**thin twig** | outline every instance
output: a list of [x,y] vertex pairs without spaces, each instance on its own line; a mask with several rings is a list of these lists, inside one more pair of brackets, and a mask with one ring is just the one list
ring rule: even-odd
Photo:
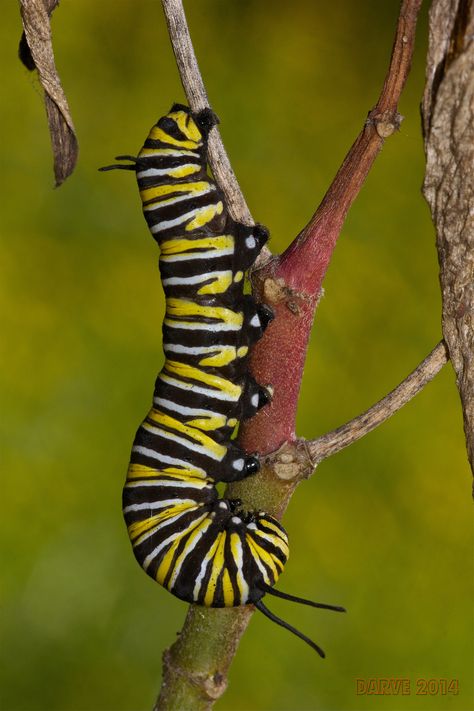
[[441,341],[413,372],[392,391],[368,410],[340,427],[312,441],[306,443],[307,447],[315,466],[322,460],[338,452],[367,434],[390,417],[422,390],[427,383],[431,381],[446,363],[449,358],[445,342]]
[[[182,1],[178,0],[161,0],[175,57],[182,84],[191,109],[197,111],[210,106],[209,100],[199,68],[189,31]],[[209,162],[216,181],[225,196],[228,209],[234,220],[247,224],[253,224],[254,222],[227,155],[219,130],[216,126],[211,132],[209,139]],[[259,258],[259,263],[266,261],[272,253],[265,247]]]
[[308,224],[282,255],[280,269],[288,287],[311,294],[319,293],[321,284],[348,211],[359,192],[386,138],[393,134],[399,127],[403,117],[398,113],[397,106],[410,69],[413,53],[417,20],[422,0],[402,0],[390,62],[382,90],[376,105],[369,113],[363,128],[347,155],[319,206]]

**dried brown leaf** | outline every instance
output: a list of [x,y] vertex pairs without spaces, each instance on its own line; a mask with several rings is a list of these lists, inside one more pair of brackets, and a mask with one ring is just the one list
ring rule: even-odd
[[31,70],[36,69],[45,93],[45,102],[54,160],[54,170],[57,187],[72,173],[77,159],[78,147],[77,140],[67,100],[61,84],[55,64],[52,43],[50,20],[51,13],[58,4],[58,0],[19,0],[24,32],[20,42],[19,53],[21,61]]

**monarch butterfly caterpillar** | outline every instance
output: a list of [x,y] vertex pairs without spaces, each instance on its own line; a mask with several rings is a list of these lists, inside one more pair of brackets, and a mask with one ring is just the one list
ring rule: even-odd
[[273,589],[289,557],[288,537],[278,520],[263,512],[242,512],[240,500],[219,499],[215,483],[235,481],[258,472],[259,459],[242,451],[230,437],[241,420],[253,415],[270,400],[270,390],[259,385],[248,373],[247,358],[251,346],[260,338],[273,315],[270,309],[243,292],[244,276],[268,238],[268,231],[261,225],[246,226],[231,220],[222,194],[207,172],[207,140],[210,129],[219,121],[209,108],[194,114],[187,106],[176,104],[152,128],[138,156],[117,156],[117,160],[130,161],[101,168],[135,170],[145,218],[151,233],[160,247],[159,267],[166,299],[166,312],[163,325],[164,366],[156,380],[152,407],[136,434],[123,495],[123,511],[134,554],[146,573],[183,601],[210,607],[228,607],[252,604],[273,621],[299,636],[324,657],[324,652],[312,640],[270,612],[261,599],[267,593],[303,604],[344,612],[343,608],[302,599]]

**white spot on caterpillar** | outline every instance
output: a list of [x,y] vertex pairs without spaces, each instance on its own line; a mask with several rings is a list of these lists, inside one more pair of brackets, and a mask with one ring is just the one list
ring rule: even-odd
[[256,241],[252,234],[250,236],[246,238],[245,242],[246,246],[248,249],[252,249],[255,248],[256,244]]
[[252,318],[250,322],[250,326],[256,327],[260,327],[261,323],[258,314],[255,314],[253,318]]
[[219,508],[228,510],[227,509],[227,505],[225,501],[220,501],[219,504]]
[[244,459],[242,458],[235,460],[232,465],[234,469],[239,470],[237,471],[242,471],[244,466]]
[[235,524],[241,524],[242,522],[241,518],[235,516],[231,518],[231,522]]
[[257,407],[259,402],[259,397],[258,393],[255,393],[251,398],[251,405],[255,407]]

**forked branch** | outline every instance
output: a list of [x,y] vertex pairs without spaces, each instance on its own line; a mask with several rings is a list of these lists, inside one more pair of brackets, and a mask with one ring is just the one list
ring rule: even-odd
[[[268,258],[253,278],[254,294],[272,305],[276,318],[252,353],[251,369],[259,382],[273,384],[275,393],[274,401],[241,429],[240,443],[248,451],[256,451],[264,455],[277,450],[276,454],[261,458],[264,464],[260,475],[228,488],[225,496],[241,499],[245,510],[265,510],[280,519],[297,484],[310,465],[307,448],[301,445],[294,431],[297,404],[308,339],[323,279],[348,210],[358,193],[386,137],[395,131],[401,120],[397,110],[398,101],[409,71],[414,44],[415,28],[421,0],[403,0],[401,7],[389,68],[380,97],[316,212],[308,225],[281,257]],[[250,606],[232,609],[210,609],[191,606],[179,640],[164,654],[164,678],[156,709],[170,711],[174,709],[208,710],[224,691],[229,667],[253,610]],[[190,106],[198,110],[209,104],[191,43],[181,0],[162,0],[171,39],[182,81]],[[210,162],[215,178],[226,196],[229,209],[234,219],[248,222],[251,218],[228,162],[218,131],[213,130],[210,143]]]

